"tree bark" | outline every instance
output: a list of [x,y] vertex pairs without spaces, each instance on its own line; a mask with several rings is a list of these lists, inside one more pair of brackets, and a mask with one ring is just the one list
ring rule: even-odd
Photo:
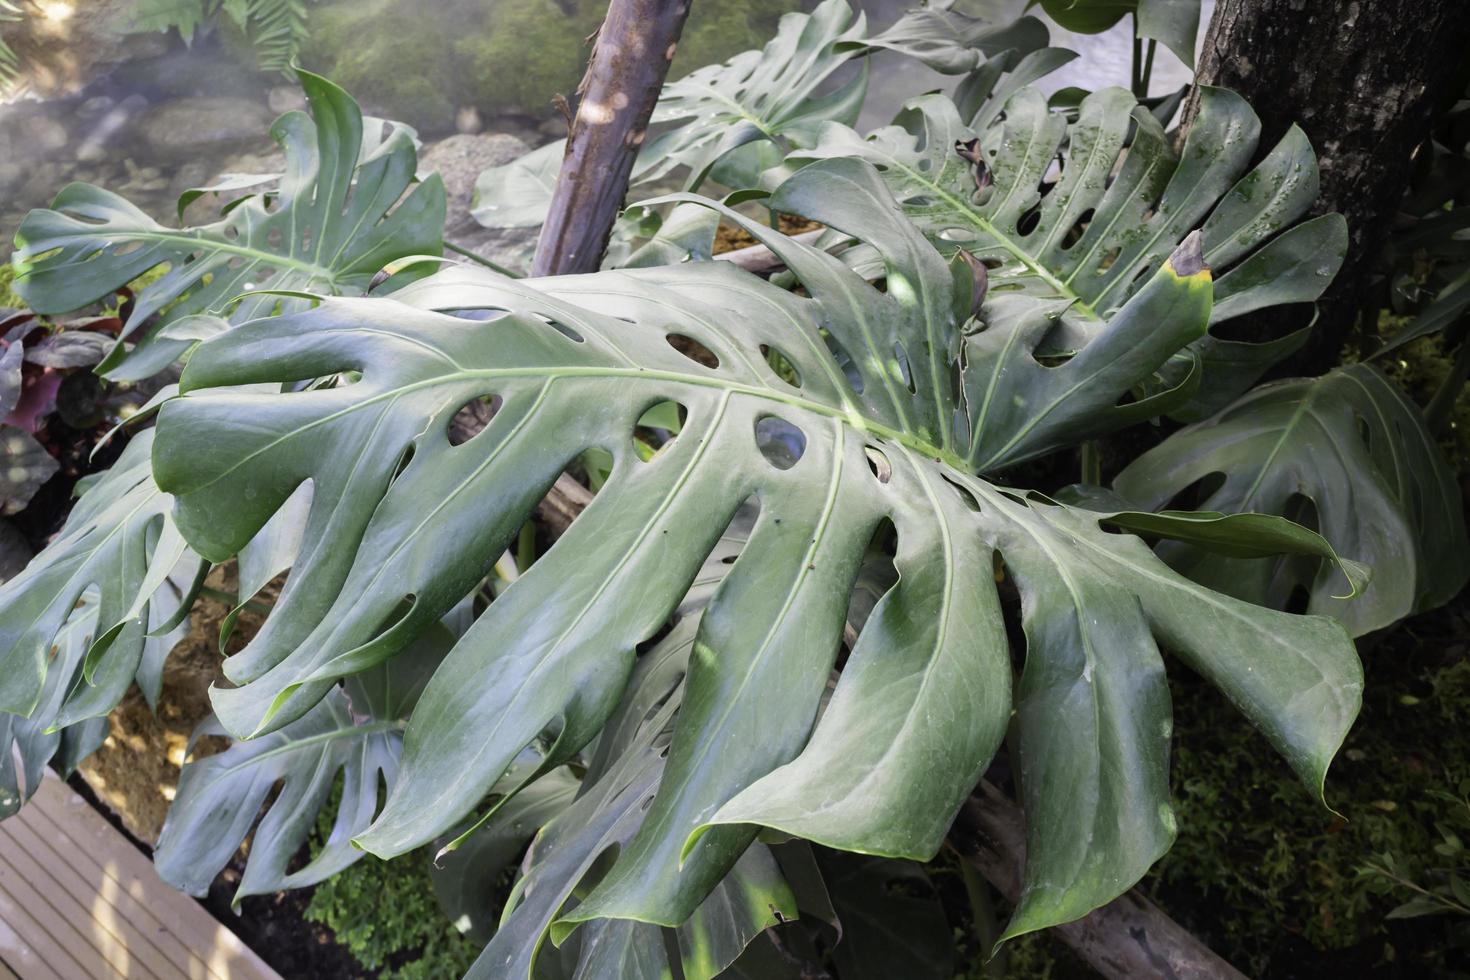
[[[1051,932],[1108,980],[1245,980],[1244,976],[1134,889],[1079,920],[1054,928]],[[949,839],[997,890],[1014,903],[1019,895],[1025,852],[1025,834],[1020,808],[989,782],[984,782],[963,807]]]
[[[1263,154],[1296,122],[1302,126],[1319,156],[1322,193],[1313,213],[1343,212],[1349,223],[1349,252],[1340,272],[1318,304],[1321,316],[1308,343],[1291,361],[1298,373],[1317,373],[1334,365],[1360,314],[1372,301],[1372,273],[1409,180],[1413,155],[1428,134],[1432,116],[1462,87],[1470,41],[1470,3],[1465,0],[1219,0],[1204,45],[1197,78],[1200,83],[1231,88],[1245,97],[1261,117]],[[1245,324],[1239,339],[1261,340],[1284,332],[1282,312],[1266,312]],[[1194,98],[1184,117],[1193,118]]]
[[687,16],[690,0],[613,0],[596,38],[588,67],[578,91],[580,98],[547,219],[542,226],[532,267],[535,276],[596,272],[614,223],[623,203],[631,170]]

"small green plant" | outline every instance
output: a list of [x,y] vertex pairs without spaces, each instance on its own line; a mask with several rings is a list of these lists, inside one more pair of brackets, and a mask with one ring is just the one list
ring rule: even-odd
[[316,886],[305,913],[307,919],[324,924],[363,967],[376,971],[382,980],[431,980],[462,975],[477,956],[480,948],[461,934],[440,911],[427,870],[432,854],[425,850],[391,862],[361,861]]
[[287,73],[295,61],[308,32],[308,0],[136,0],[122,26],[130,32],[143,32],[176,30],[186,43],[192,41],[198,29],[223,15],[248,40],[261,70]]

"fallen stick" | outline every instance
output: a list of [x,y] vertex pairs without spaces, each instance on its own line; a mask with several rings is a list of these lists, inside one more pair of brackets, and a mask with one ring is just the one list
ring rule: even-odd
[[[1245,980],[1245,976],[1134,889],[1079,920],[1053,928],[1053,933],[1103,976],[1113,980]],[[992,784],[984,782],[964,805],[951,832],[951,843],[1011,903],[1018,898],[1025,853],[1024,827],[1021,809]]]

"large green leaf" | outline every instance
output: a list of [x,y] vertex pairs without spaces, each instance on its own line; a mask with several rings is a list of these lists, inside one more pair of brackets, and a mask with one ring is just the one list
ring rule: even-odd
[[[343,687],[335,687],[304,717],[264,738],[234,744],[219,753],[186,763],[155,851],[155,861],[161,878],[189,894],[202,895],[250,834],[250,853],[234,899],[316,884],[365,856],[350,840],[369,825],[378,809],[380,783],[391,791],[396,779],[404,722],[427,679],[455,638],[449,630],[436,624],[399,657],[353,678]],[[288,872],[289,863],[309,837],[338,780],[342,786],[331,833],[307,864]],[[201,725],[194,735],[222,735],[223,731],[211,718]]]
[[[83,680],[64,692],[47,725],[63,727],[110,712],[143,666],[150,631],[168,632],[176,623],[160,623],[152,604],[183,562],[202,573],[204,565],[191,553],[169,516],[170,502],[154,484],[148,461],[154,435],[150,429],[135,437],[112,468],[86,490],[57,537],[23,572],[0,587],[0,710],[31,717],[41,700],[56,637],[88,589],[97,590],[95,636],[80,667]],[[170,614],[178,609],[179,595],[166,600]]]
[[1125,468],[1114,485],[1130,501],[1153,510],[1194,489],[1199,507],[1231,513],[1255,512],[1287,516],[1314,526],[1343,555],[1370,565],[1374,575],[1361,598],[1343,599],[1351,590],[1332,564],[1316,556],[1289,555],[1270,559],[1210,554],[1185,545],[1167,544],[1161,552],[1174,567],[1212,588],[1262,604],[1283,608],[1305,592],[1308,611],[1340,618],[1355,635],[1382,628],[1414,612],[1442,604],[1458,593],[1470,575],[1470,555],[1458,484],[1414,405],[1378,370],[1360,363],[1315,379],[1294,379],[1261,386],[1212,418],[1179,431]]
[[98,606],[84,597],[80,607],[54,637],[54,666],[48,672],[40,704],[30,717],[0,712],[0,819],[13,815],[39,788],[47,763],[59,758],[63,772],[69,772],[79,760],[94,751],[108,734],[107,718],[93,718],[61,731],[49,730],[58,708],[75,679],[96,628]]
[[[211,559],[235,553],[306,480],[314,490],[301,548],[332,555],[276,606],[263,632],[225,668],[238,687],[213,692],[218,714],[236,735],[265,735],[302,716],[340,679],[389,657],[472,590],[567,463],[596,446],[614,458],[608,482],[559,542],[489,606],[431,679],[406,730],[402,773],[377,822],[357,841],[384,857],[413,849],[458,824],[533,740],[549,734],[543,768],[564,763],[603,729],[624,694],[639,644],[655,635],[747,500],[760,510],[749,539],[703,615],[658,791],[607,874],[553,930],[565,940],[578,922],[685,923],[742,857],[760,824],[850,851],[928,859],[1005,732],[1012,712],[1010,653],[993,572],[1001,558],[1019,585],[1029,646],[1018,698],[1020,771],[1030,819],[1026,889],[1012,933],[1078,917],[1134,883],[1173,839],[1167,794],[1168,699],[1155,637],[1223,689],[1316,790],[1357,708],[1361,673],[1345,631],[1331,620],[1287,615],[1216,594],[1174,573],[1137,539],[1103,531],[1097,514],[1030,499],[978,477],[970,459],[1001,467],[1146,416],[1150,406],[1118,401],[1206,329],[1212,288],[1192,236],[1068,357],[1043,366],[1033,352],[1068,301],[1004,293],[986,300],[980,333],[963,330],[977,298],[968,264],[949,265],[902,214],[869,164],[835,159],[804,168],[777,191],[770,205],[867,240],[886,264],[880,290],[834,258],[730,213],[792,269],[803,295],[714,262],[526,282],[458,268],[403,288],[391,299],[326,299],[316,310],[259,321],[201,344],[160,419],[154,470],[190,543]],[[847,659],[828,708],[818,717],[865,552],[886,522],[896,529],[898,582],[875,606]],[[631,435],[648,408],[672,400],[687,410],[679,436],[645,461]],[[498,395],[499,411],[479,436],[451,446],[446,429],[461,405]],[[351,372],[354,383],[285,393],[239,389]],[[718,358],[713,368],[674,347],[671,334],[691,338]],[[1027,316],[996,312],[1023,300],[1035,304]]]
[[1193,67],[1195,42],[1201,13],[1200,0],[1039,0],[1043,11],[1060,26],[1077,33],[1092,34],[1107,30],[1127,15],[1133,16],[1137,36],[1163,42],[1186,66]]
[[[750,527],[738,518],[739,529],[726,534],[706,561],[681,606],[680,617],[668,634],[640,658],[624,695],[597,744],[578,799],[549,821],[538,833],[522,876],[502,917],[502,927],[476,963],[470,977],[526,976],[535,968],[538,976],[658,978],[676,976],[708,980],[730,965],[762,930],[797,916],[795,898],[781,878],[773,855],[763,844],[753,844],[675,935],[678,956],[666,945],[659,925],[627,920],[601,920],[582,930],[555,958],[563,969],[549,967],[543,942],[558,913],[597,880],[597,859],[611,846],[625,846],[638,831],[656,794],[674,717],[682,705],[688,662],[696,640],[700,611],[730,568],[722,559],[738,554]],[[493,841],[517,818],[511,811],[518,799],[536,793],[538,782],[498,812],[481,834]],[[671,959],[678,959],[678,973],[671,968]],[[477,848],[475,837],[466,848]]]
[[[273,124],[272,134],[287,155],[286,172],[273,192],[239,200],[218,223],[178,229],[159,224],[120,196],[89,184],[71,183],[58,194],[49,209],[31,211],[17,233],[15,288],[38,313],[62,313],[103,297],[149,271],[166,264],[167,274],[141,289],[122,334],[135,348],[120,342],[100,367],[112,379],[134,380],[154,374],[182,354],[191,342],[158,336],[168,323],[191,314],[222,311],[241,294],[264,289],[352,296],[366,291],[374,276],[391,261],[405,256],[440,253],[445,204],[442,184],[435,174],[413,189],[416,155],[410,131],[398,126],[365,154],[362,111],[346,92],[326,80],[301,70],[298,74],[313,114],[289,111]],[[272,293],[245,296],[228,314],[234,322],[302,306],[302,300]]]
[[[815,148],[794,153],[790,162],[851,155],[874,163],[907,213],[943,251],[966,250],[987,264],[992,294],[1014,298],[1013,312],[1029,314],[1037,305],[1021,298],[1057,302],[1060,313],[1042,348],[1052,353],[1074,350],[1125,307],[1163,260],[1191,231],[1200,231],[1205,262],[1216,272],[1211,326],[1266,306],[1313,301],[1323,292],[1342,261],[1347,243],[1345,221],[1335,213],[1293,225],[1317,197],[1318,169],[1312,149],[1300,129],[1293,127],[1253,170],[1246,171],[1257,150],[1260,122],[1239,95],[1202,86],[1200,110],[1177,157],[1157,120],[1125,90],[1111,87],[1087,96],[1074,123],[1050,109],[1039,90],[1003,88],[967,105],[971,121],[944,95],[920,96],[893,125],[863,137],[843,125],[827,123]],[[1303,331],[1283,341],[1258,345],[1224,340],[1212,334],[1200,338],[1165,373],[1177,385],[1202,357],[1209,382],[1188,405],[1175,407],[1179,417],[1195,420],[1223,406],[1305,338]]]

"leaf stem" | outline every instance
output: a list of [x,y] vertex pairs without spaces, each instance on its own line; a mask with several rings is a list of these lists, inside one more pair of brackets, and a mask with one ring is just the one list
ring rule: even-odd
[[1079,446],[1080,476],[1080,481],[1085,484],[1096,486],[1102,486],[1102,475],[1100,445],[1097,440],[1086,440]]
[[1135,13],[1130,15],[1131,19],[1133,38],[1130,71],[1130,87],[1135,97],[1140,97],[1140,90],[1142,55],[1142,41],[1137,32],[1137,17]]
[[516,279],[523,278],[521,274],[481,256],[471,251],[445,240],[444,245],[445,249],[467,258],[474,262],[505,276]]
[[975,932],[981,948],[981,977],[998,980],[1006,975],[1006,948],[995,949],[999,933],[997,926],[997,917],[988,884],[983,880],[970,862],[962,853],[958,859],[966,892],[971,908]]
[[1157,44],[1157,40],[1152,39],[1148,41],[1138,94],[1139,99],[1147,98]]
[[217,601],[225,604],[232,608],[238,607],[260,615],[268,615],[272,609],[272,605],[248,599],[244,603],[240,603],[238,597],[225,591],[205,586],[201,586],[199,590],[199,596]]

